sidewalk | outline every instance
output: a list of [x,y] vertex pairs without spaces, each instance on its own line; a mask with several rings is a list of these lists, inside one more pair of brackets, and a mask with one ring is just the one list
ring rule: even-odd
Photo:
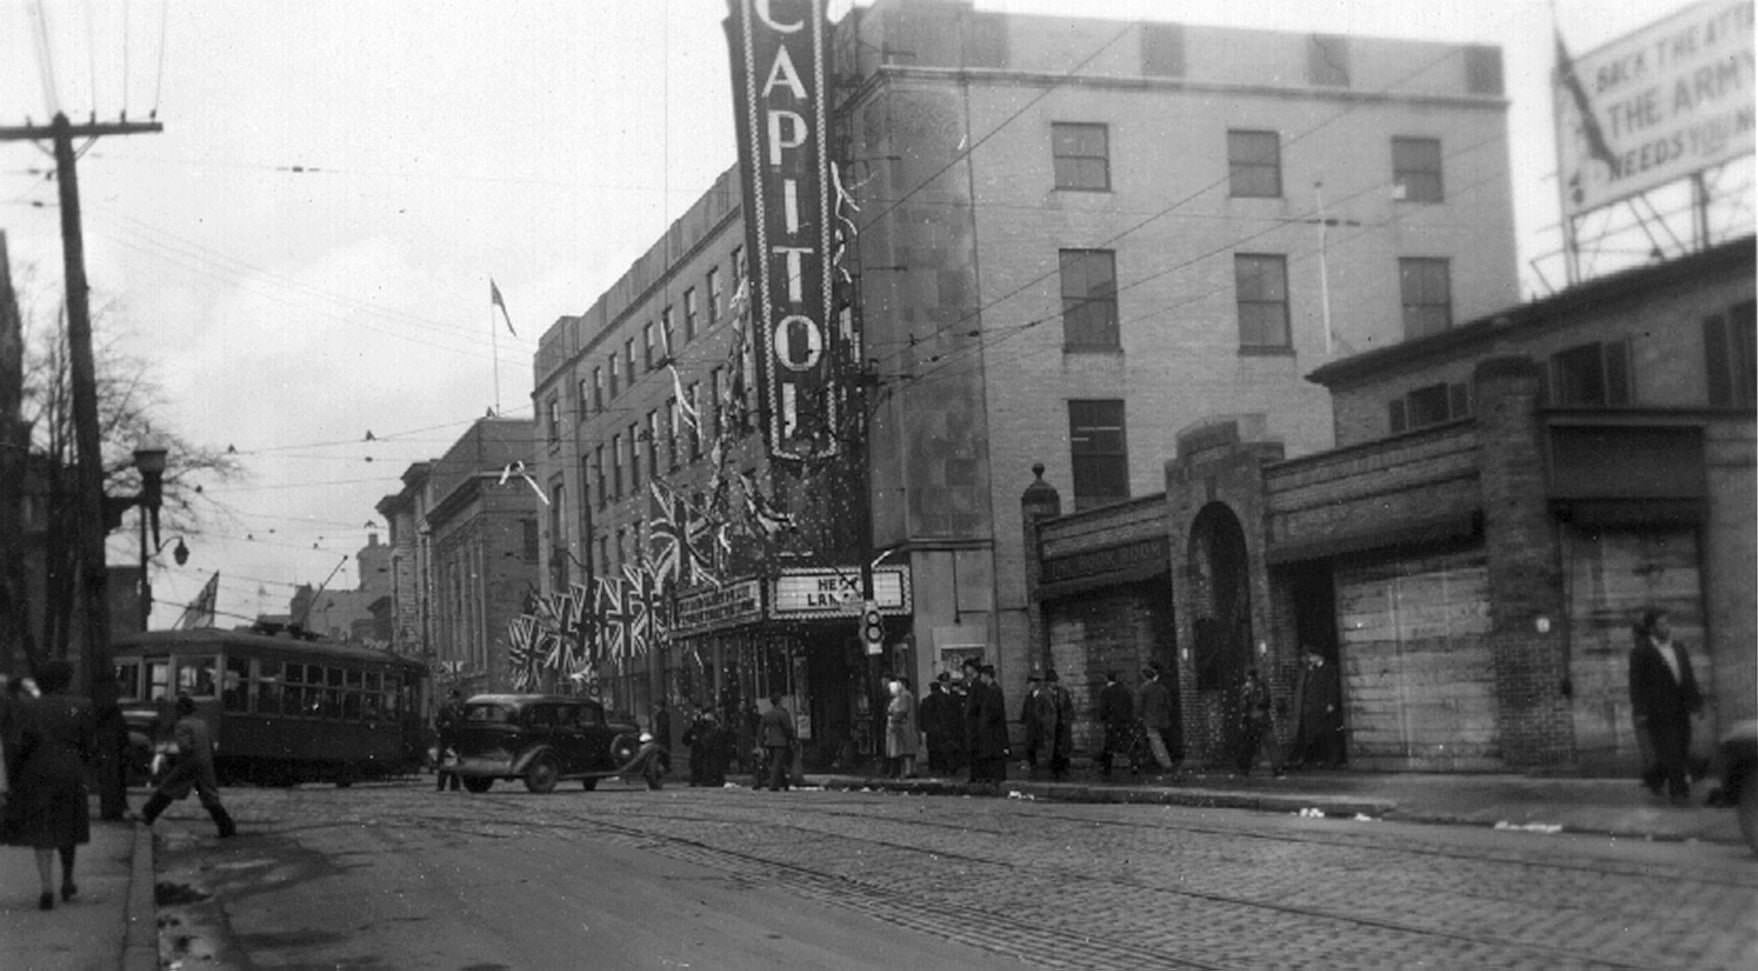
[[1141,803],[1241,809],[1282,813],[1319,812],[1328,817],[1366,816],[1386,820],[1494,827],[1542,833],[1559,832],[1604,835],[1628,839],[1743,843],[1735,810],[1703,805],[1713,783],[1700,781],[1693,789],[1693,805],[1678,808],[1650,795],[1633,779],[1546,777],[1515,774],[1425,774],[1336,771],[1293,772],[1282,778],[1193,770],[1137,780],[1120,771],[1108,782],[1091,769],[1072,770],[1064,782],[1028,779],[1012,765],[1009,780],[996,791],[950,777],[891,780],[855,775],[807,775],[808,783],[833,788],[869,788],[946,795],[983,795],[1067,802]]
[[[64,904],[57,895],[55,908],[49,912],[36,909],[40,890],[32,851],[18,847],[0,847],[0,955],[0,964],[11,971],[155,971],[159,968],[151,832],[130,822],[97,822],[94,811],[91,842],[79,848],[75,871],[79,894]],[[54,863],[55,887],[59,891],[59,860]]]

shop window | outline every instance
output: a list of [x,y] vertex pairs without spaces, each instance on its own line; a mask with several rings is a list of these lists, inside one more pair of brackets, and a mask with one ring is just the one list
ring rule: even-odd
[[1393,194],[1395,199],[1406,202],[1437,203],[1444,200],[1441,145],[1438,138],[1392,138]]
[[1065,350],[1114,349],[1119,347],[1117,293],[1114,251],[1107,250],[1061,250],[1059,254]]
[[1414,339],[1442,332],[1452,327],[1449,260],[1433,258],[1401,258],[1399,262],[1402,315],[1406,340]]
[[1234,197],[1261,197],[1276,198],[1282,195],[1279,140],[1279,135],[1272,131],[1229,130],[1227,136],[1230,195]]
[[1754,358],[1755,302],[1747,301],[1706,319],[1703,326],[1706,361],[1706,384],[1710,406],[1751,409],[1754,405],[1755,362]]
[[1129,496],[1126,440],[1124,422],[1124,402],[1120,400],[1070,400],[1069,405],[1069,434],[1074,492],[1074,507],[1076,511],[1124,500]]
[[1396,434],[1464,418],[1470,415],[1470,399],[1468,385],[1461,383],[1438,383],[1413,390],[1389,403],[1389,424],[1391,433]]
[[1605,407],[1631,405],[1633,400],[1628,341],[1586,343],[1551,355],[1549,388],[1551,404],[1561,407]]
[[1078,123],[1052,123],[1052,145],[1055,188],[1069,190],[1109,191],[1109,173],[1108,128],[1103,124]]
[[1237,254],[1235,258],[1236,293],[1241,349],[1289,348],[1290,344],[1289,315],[1285,257],[1279,255]]

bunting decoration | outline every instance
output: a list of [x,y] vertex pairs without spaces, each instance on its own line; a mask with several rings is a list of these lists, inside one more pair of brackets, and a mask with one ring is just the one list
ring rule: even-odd
[[523,480],[531,489],[545,506],[549,505],[550,501],[533,477],[529,474],[523,461],[515,460],[504,467],[498,479],[498,485],[505,485],[510,478],[516,477]]

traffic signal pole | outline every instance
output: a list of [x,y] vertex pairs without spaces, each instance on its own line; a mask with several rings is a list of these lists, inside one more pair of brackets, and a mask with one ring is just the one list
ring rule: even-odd
[[112,653],[107,569],[102,446],[95,383],[95,368],[76,169],[75,138],[163,131],[157,121],[72,124],[64,113],[58,113],[49,126],[0,127],[0,142],[51,139],[56,163],[63,247],[71,395],[77,457],[79,572],[79,594],[83,601],[83,684],[98,713],[100,764],[99,778],[100,816],[106,820],[121,819],[127,811],[122,762],[126,735],[119,708]]

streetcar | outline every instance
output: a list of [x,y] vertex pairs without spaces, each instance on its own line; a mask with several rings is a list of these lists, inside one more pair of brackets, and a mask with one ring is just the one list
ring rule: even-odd
[[213,733],[217,774],[225,781],[280,785],[323,781],[346,787],[354,781],[417,772],[425,750],[423,714],[428,703],[428,673],[423,663],[388,652],[280,631],[206,629],[145,632],[118,638],[113,649],[121,709],[130,728],[131,762],[150,755],[153,744],[168,738],[176,696],[189,695]]

